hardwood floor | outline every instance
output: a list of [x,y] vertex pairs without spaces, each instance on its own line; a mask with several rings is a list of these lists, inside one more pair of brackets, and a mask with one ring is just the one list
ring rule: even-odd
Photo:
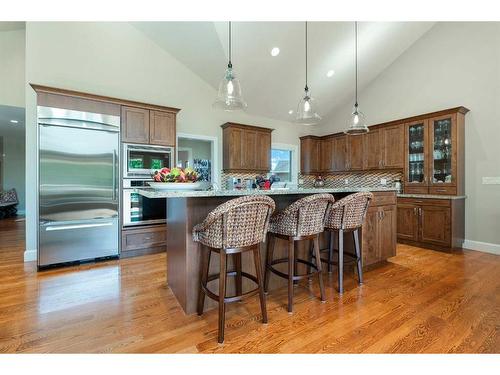
[[201,316],[185,316],[165,282],[165,253],[36,273],[36,265],[23,263],[24,243],[23,239],[24,223],[3,219],[0,223],[0,352],[123,353],[217,352],[264,353],[437,353],[471,352],[500,353],[500,257],[475,251],[451,254],[400,245],[397,256],[385,265],[365,273],[365,284],[359,288],[350,274],[346,275],[344,296],[340,297],[334,288],[336,284],[333,275],[326,276],[327,302],[322,304],[318,299],[317,281],[310,291],[306,283],[296,286],[293,316],[286,312],[287,292],[286,287],[267,296],[269,324],[260,324],[258,297],[227,307],[225,345],[217,345],[217,311],[213,310]]

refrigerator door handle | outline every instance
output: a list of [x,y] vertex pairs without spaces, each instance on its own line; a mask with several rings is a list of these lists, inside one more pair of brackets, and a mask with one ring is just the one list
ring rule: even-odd
[[116,163],[117,156],[116,154],[116,150],[113,150],[112,157],[112,191],[113,189],[112,196],[112,200],[115,201],[117,200],[117,186],[116,179],[117,175],[116,170],[117,170]]
[[51,226],[46,226],[46,231],[54,231],[65,230],[78,229],[91,228],[108,226],[112,226],[114,222],[108,222],[104,223],[98,223],[78,224],[67,225]]

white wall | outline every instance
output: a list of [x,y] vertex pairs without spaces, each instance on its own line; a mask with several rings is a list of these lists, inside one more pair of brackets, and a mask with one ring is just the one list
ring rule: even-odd
[[[213,88],[149,39],[142,33],[127,23],[47,23],[27,22],[26,27],[26,82],[64,88],[180,108],[178,119],[178,132],[219,137],[219,160],[222,160],[221,133],[220,125],[227,121],[233,121],[274,128],[273,141],[292,144],[298,144],[299,133],[305,134],[308,130],[295,124],[239,113],[230,114],[213,110],[211,106],[216,94]],[[34,163],[36,159],[36,96],[32,89],[27,86],[26,95],[26,105],[27,163]],[[27,173],[27,249],[35,250],[36,226],[36,181],[34,175]]]
[[25,77],[25,29],[6,31],[0,32],[0,105],[6,105],[18,107],[24,107],[25,97],[24,87]]
[[[500,23],[438,23],[363,90],[360,94],[360,107],[367,117],[369,125],[462,105],[471,110],[466,117],[466,193],[468,197],[466,201],[466,240],[477,241],[500,245],[500,185],[482,185],[482,176],[500,176]],[[317,134],[325,134],[343,130],[346,124],[353,105],[349,102],[337,111],[338,115],[317,129]],[[478,245],[472,242],[472,246]]]

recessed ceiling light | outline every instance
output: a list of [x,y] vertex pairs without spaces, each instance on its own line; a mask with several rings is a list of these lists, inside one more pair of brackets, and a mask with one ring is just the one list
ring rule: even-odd
[[289,110],[288,112],[289,114],[293,114],[293,110]]
[[326,77],[332,77],[335,73],[335,71],[333,70],[329,70],[326,75],[328,76]]
[[274,58],[275,57],[279,55],[280,51],[281,50],[277,47],[274,47],[273,49],[272,47],[271,54]]
[[19,121],[17,120],[10,120],[11,123],[17,124]]

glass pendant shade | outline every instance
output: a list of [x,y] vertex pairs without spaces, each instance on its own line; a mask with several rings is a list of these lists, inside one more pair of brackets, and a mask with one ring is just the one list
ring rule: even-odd
[[303,98],[299,101],[298,106],[296,113],[296,122],[305,125],[312,125],[316,124],[321,121],[321,117],[316,111],[316,105],[314,99],[309,95],[309,91],[306,89]]
[[354,135],[366,133],[369,131],[369,128],[366,126],[364,114],[360,111],[359,112],[358,106],[355,106],[351,115],[348,127],[345,131],[346,134],[350,134]]
[[221,81],[219,85],[218,93],[217,98],[213,105],[215,108],[222,109],[226,111],[230,111],[241,110],[245,109],[247,106],[246,102],[243,100],[241,87],[238,79],[237,79],[231,66],[227,67],[224,77]]

